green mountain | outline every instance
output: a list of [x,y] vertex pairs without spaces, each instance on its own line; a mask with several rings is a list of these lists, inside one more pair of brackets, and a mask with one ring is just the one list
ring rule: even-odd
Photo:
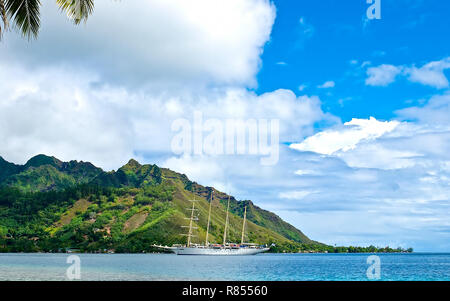
[[0,183],[5,179],[12,175],[19,173],[22,169],[22,166],[18,165],[8,162],[5,160],[0,156]]
[[75,185],[89,182],[103,171],[90,163],[73,161],[67,162],[62,162],[56,158],[43,155],[37,155],[29,160],[25,165],[17,165],[7,162],[0,157],[0,185],[5,185],[11,187],[15,187],[23,191],[30,192],[59,190],[64,189]]
[[[222,242],[228,195],[213,188],[203,186],[191,181],[184,175],[153,165],[142,165],[133,159],[116,171],[105,172],[89,163],[73,161],[63,162],[53,157],[39,155],[32,158],[24,165],[16,165],[1,159],[0,204],[0,233],[4,240],[3,249],[13,251],[25,250],[29,251],[38,250],[53,251],[63,248],[76,248],[88,251],[111,249],[121,252],[131,252],[150,251],[152,243],[170,244],[184,242],[185,238],[180,235],[188,217],[186,208],[190,206],[189,200],[195,199],[199,215],[197,243],[205,241],[207,216],[211,198],[212,200],[212,212],[210,228],[210,241]],[[257,243],[298,244],[314,244],[301,231],[290,225],[274,214],[257,207],[250,201],[239,201],[230,195],[230,230],[227,236],[233,241],[240,241],[242,222],[244,207],[248,206],[246,240]]]
[[198,216],[195,242],[204,243],[206,236],[207,219],[210,202],[212,207],[209,242],[222,242],[225,221],[227,201],[230,197],[229,241],[240,242],[244,208],[247,207],[246,241],[262,244],[276,244],[270,251],[277,252],[322,251],[348,251],[348,249],[331,247],[311,240],[299,230],[284,221],[275,214],[260,208],[249,200],[239,201],[212,187],[206,187],[191,181],[185,175],[154,165],[142,165],[133,159],[116,171],[106,172],[89,163],[73,161],[63,162],[53,157],[39,155],[32,158],[23,166],[10,163],[0,158],[0,252],[27,252],[44,251],[55,252],[70,248],[78,249],[83,252],[101,252],[112,249],[116,252],[140,252],[157,251],[150,245],[155,244],[170,245],[176,243],[185,243],[185,237],[180,235],[186,225],[189,211],[185,209],[191,206],[190,200],[195,199]]
[[127,164],[122,167],[116,172],[115,171],[109,172],[103,172],[90,182],[101,186],[108,187],[133,187],[140,188],[151,185],[161,184],[162,180],[161,170],[158,166],[154,165],[141,165],[132,158]]

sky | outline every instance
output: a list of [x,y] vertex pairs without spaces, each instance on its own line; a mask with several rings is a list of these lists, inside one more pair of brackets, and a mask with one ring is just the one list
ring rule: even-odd
[[[241,199],[251,199],[260,207],[274,212],[315,240],[334,245],[365,245],[413,247],[417,251],[450,251],[450,92],[448,78],[450,74],[449,2],[437,0],[381,0],[381,19],[368,20],[366,12],[370,5],[364,0],[339,1],[195,0],[128,0],[124,1],[96,1],[95,11],[86,23],[76,27],[51,3],[45,2],[42,9],[42,27],[37,40],[28,41],[13,31],[6,34],[0,45],[0,156],[9,161],[23,164],[33,155],[44,153],[61,159],[89,161],[107,170],[117,169],[131,158],[173,169],[204,185],[214,186]],[[259,156],[247,154],[219,155],[173,153],[173,120],[193,120],[196,113],[201,112],[204,119],[236,119],[279,120],[279,159],[276,165],[262,166]]]

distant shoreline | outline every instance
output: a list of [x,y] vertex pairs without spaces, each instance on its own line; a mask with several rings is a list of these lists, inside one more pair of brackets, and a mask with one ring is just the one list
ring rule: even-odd
[[[288,254],[292,255],[293,254],[303,254],[307,255],[316,254],[330,254],[328,255],[335,254],[450,254],[450,250],[449,252],[351,252],[353,253],[347,252],[266,252],[261,254],[281,255]],[[153,254],[158,254],[173,255],[177,254],[170,252],[139,252],[131,253],[109,252],[83,252],[73,251],[71,252],[0,252],[0,255],[5,254],[104,254],[118,254],[122,255]]]

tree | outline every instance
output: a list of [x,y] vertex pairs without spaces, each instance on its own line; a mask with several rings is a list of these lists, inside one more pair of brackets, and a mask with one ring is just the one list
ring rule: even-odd
[[[24,37],[31,38],[37,38],[40,26],[40,14],[41,0],[0,0],[0,39],[4,31],[8,29],[10,25],[15,27],[21,32]],[[69,18],[76,24],[86,21],[90,14],[92,14],[94,7],[94,0],[56,0],[57,5],[60,7],[61,11],[66,13]]]
[[0,238],[5,237],[7,235],[8,231],[9,230],[5,227],[1,225],[0,226]]

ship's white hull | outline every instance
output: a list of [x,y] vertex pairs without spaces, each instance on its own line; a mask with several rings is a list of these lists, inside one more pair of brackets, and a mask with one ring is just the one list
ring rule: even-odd
[[269,250],[269,248],[234,248],[236,249],[230,248],[211,248],[181,247],[170,248],[171,252],[172,251],[178,255],[208,255],[219,256],[242,255],[255,255],[259,253],[265,252]]

